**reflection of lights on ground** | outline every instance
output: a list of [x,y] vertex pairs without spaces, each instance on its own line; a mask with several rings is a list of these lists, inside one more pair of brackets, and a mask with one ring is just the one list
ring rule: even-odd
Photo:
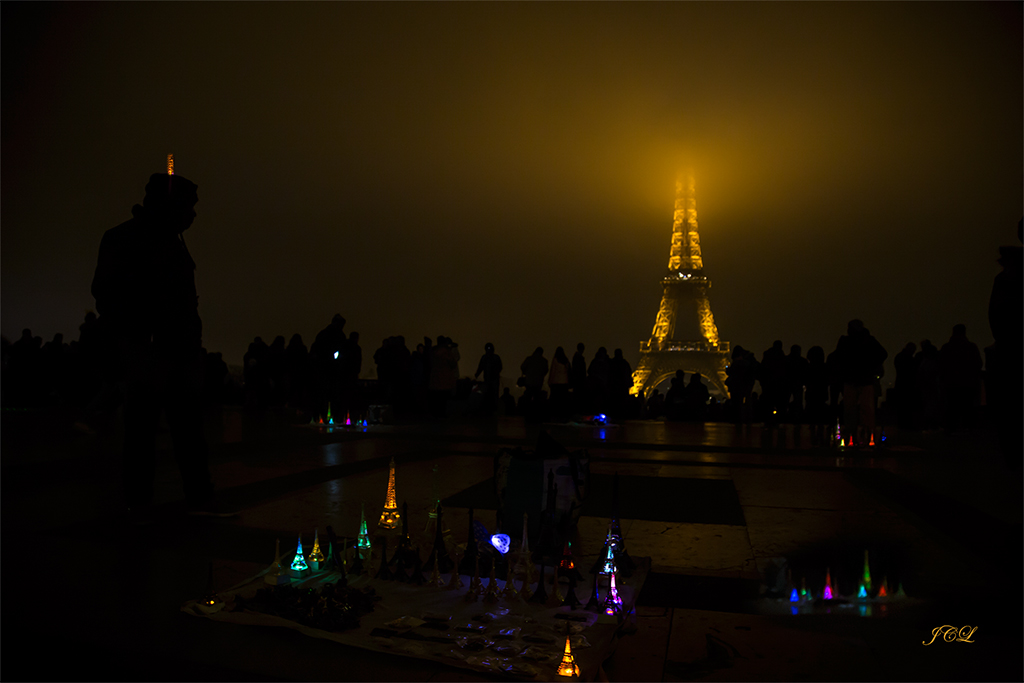
[[[338,443],[323,445],[323,461],[325,465],[331,466],[340,464],[342,461],[342,444]],[[333,429],[328,429],[329,434]]]
[[607,436],[607,431],[603,428],[601,428],[597,430],[597,435],[599,439],[604,440],[605,440]]

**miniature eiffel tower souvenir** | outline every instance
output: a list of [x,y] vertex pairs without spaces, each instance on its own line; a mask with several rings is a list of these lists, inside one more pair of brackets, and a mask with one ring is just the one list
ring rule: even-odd
[[513,554],[516,558],[515,565],[515,571],[517,574],[523,571],[524,566],[530,560],[530,554],[528,532],[528,513],[524,513],[523,518],[523,527],[522,540],[518,550]]
[[572,554],[570,541],[566,540],[563,547],[562,556],[558,566],[558,575],[575,579],[577,582],[583,578],[576,567]]
[[613,482],[613,497],[612,506],[613,514],[611,530],[612,543],[614,547],[614,555],[617,572],[628,578],[632,575],[636,568],[634,560],[629,556],[624,539],[622,535],[619,521],[618,506],[618,473],[616,473]]
[[300,535],[298,538],[298,542],[296,552],[290,567],[291,575],[297,578],[303,577],[309,574],[309,569],[306,563]]
[[275,558],[264,578],[265,583],[272,585],[283,585],[290,582],[289,577],[283,573],[280,561],[280,542],[278,538],[275,543]]
[[562,659],[556,671],[557,675],[563,677],[578,678],[580,674],[579,666],[575,662],[571,649],[570,638],[567,625],[566,639],[564,651]]
[[529,602],[533,603],[547,604],[548,596],[545,584],[545,573],[546,567],[542,559],[540,566],[539,575],[537,583],[537,588]]
[[565,600],[565,596],[563,596],[558,579],[558,575],[556,570],[551,592],[547,595],[547,601],[544,603],[546,607],[553,608],[561,606]]
[[443,511],[439,502],[436,507],[436,516],[438,523],[435,527],[434,543],[431,552],[426,560],[426,564],[431,564],[437,559],[440,573],[446,573],[452,570],[453,564],[448,552],[444,538],[443,531]]
[[331,525],[326,526],[328,554],[327,555],[327,561],[329,569],[340,571],[343,575],[346,569],[345,564],[345,545],[339,541]]
[[435,536],[437,526],[440,526],[442,530],[442,536],[447,544],[451,544],[451,531],[445,523],[442,518],[438,517],[437,509],[440,504],[440,500],[438,484],[438,466],[435,464],[432,468],[432,479],[430,503],[427,509],[427,520],[423,532],[424,538],[431,538]]
[[318,528],[315,532],[315,536],[314,545],[308,557],[309,565],[313,571],[321,571],[327,568],[325,558],[319,546],[318,533]]
[[423,564],[418,552],[417,552],[414,558],[413,567],[411,577],[411,582],[417,586],[423,586],[425,582],[423,574]]
[[400,516],[398,510],[396,500],[395,477],[395,461],[393,456],[390,462],[389,471],[389,475],[385,502],[378,525],[378,529],[393,530],[397,528]]
[[601,607],[599,600],[598,578],[596,575],[594,578],[592,590],[590,597],[584,609],[590,611],[599,611]]
[[387,541],[386,537],[379,537],[380,549],[380,567],[375,577],[379,580],[394,580],[394,576],[391,571],[388,565]]
[[608,616],[615,616],[621,611],[622,603],[621,599],[618,595],[616,583],[616,577],[614,573],[611,577],[610,586],[604,602],[602,606],[604,613]]
[[533,592],[530,588],[534,571],[532,563],[528,561],[526,565],[522,584],[519,591],[519,597],[524,602],[529,602],[533,596]]
[[428,583],[431,587],[438,588],[444,585],[443,578],[442,580],[438,567],[437,557],[435,556],[433,567]]
[[408,507],[407,503],[403,503],[402,510],[402,535],[397,548],[391,560],[395,566],[393,571],[397,580],[401,582],[406,582],[409,578],[407,573],[411,563],[412,549],[408,531],[408,518],[407,511]]
[[358,577],[364,574],[365,563],[364,562],[358,548],[353,547],[353,557],[351,566],[350,575]]
[[557,487],[554,482],[554,471],[549,469],[548,474],[547,501],[545,509],[542,511],[540,528],[537,538],[537,546],[534,552],[534,560],[539,561],[541,557],[556,557],[560,549],[557,526],[556,513]]
[[356,551],[360,558],[364,560],[368,558],[372,545],[368,532],[365,514],[365,502],[361,504],[361,517],[356,546]]
[[862,583],[867,592],[871,592],[872,588],[872,582],[869,565],[869,557],[868,550],[864,550],[864,564],[862,578]]
[[483,595],[485,589],[482,583],[480,575],[479,556],[477,556],[474,561],[474,571],[469,586],[469,592],[477,596]]
[[474,525],[474,509],[469,507],[468,514],[468,521],[467,540],[465,549],[461,564],[458,568],[461,574],[471,575],[475,570],[476,563],[479,557],[479,549],[476,537]]
[[519,595],[514,584],[514,573],[512,568],[510,565],[507,569],[505,584],[498,595],[508,601],[514,601],[518,599]]
[[224,602],[220,600],[214,588],[213,571],[213,562],[209,561],[209,566],[208,585],[206,593],[203,599],[197,605],[200,610],[207,614],[212,614],[221,610],[224,606]]
[[575,576],[570,575],[569,580],[569,585],[567,588],[565,597],[561,605],[573,609],[574,609],[581,605],[576,595],[575,591],[577,584],[577,580]]
[[497,582],[495,574],[495,569],[492,564],[490,571],[489,581],[483,596],[483,601],[490,603],[495,603],[499,600]]
[[452,555],[453,561],[453,566],[449,583],[447,587],[450,590],[457,590],[466,586],[465,585],[458,570],[459,562],[461,555],[459,549],[456,547],[453,551]]

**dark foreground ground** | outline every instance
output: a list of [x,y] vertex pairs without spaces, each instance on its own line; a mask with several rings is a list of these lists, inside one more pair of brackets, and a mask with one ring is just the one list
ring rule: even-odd
[[[751,680],[1022,680],[1022,477],[1004,469],[988,432],[960,435],[891,433],[882,451],[843,454],[811,446],[807,430],[633,422],[609,429],[529,425],[516,418],[373,427],[367,433],[326,435],[268,418],[257,420],[230,410],[210,424],[213,474],[226,499],[241,515],[229,520],[187,519],[179,514],[180,482],[169,451],[161,451],[157,493],[167,520],[139,531],[118,520],[117,432],[89,435],[71,430],[57,418],[5,412],[2,443],[3,619],[1,678],[11,680],[484,680],[470,672],[428,662],[377,655],[288,631],[209,622],[178,611],[184,600],[203,596],[212,559],[218,588],[226,588],[264,568],[272,559],[274,544],[331,524],[343,535],[355,535],[361,501],[372,524],[383,502],[389,458],[398,461],[398,501],[408,501],[414,534],[422,529],[435,464],[448,523],[461,543],[469,504],[489,526],[494,523],[479,485],[492,475],[492,456],[503,446],[533,447],[542,428],[570,449],[587,448],[595,481],[620,474],[622,527],[631,555],[652,557],[652,573],[641,595],[636,634],[625,637],[604,668],[610,681]],[[871,553],[873,579],[902,583],[911,601],[883,609],[835,608],[832,613],[791,615],[766,592],[781,567],[819,593],[826,565],[844,594],[854,590],[866,549]],[[607,506],[595,499],[580,522],[581,544],[599,547],[608,524]],[[923,643],[942,625],[977,626],[972,643]]]

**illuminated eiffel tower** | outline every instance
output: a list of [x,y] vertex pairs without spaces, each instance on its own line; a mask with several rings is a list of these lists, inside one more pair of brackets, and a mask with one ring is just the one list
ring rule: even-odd
[[682,177],[677,182],[671,249],[667,273],[661,280],[663,295],[650,340],[641,343],[639,363],[633,375],[634,385],[630,392],[648,397],[655,387],[680,370],[689,373],[700,372],[712,393],[722,398],[728,397],[725,370],[730,358],[729,342],[720,341],[707,296],[711,283],[703,274],[703,265],[700,247],[693,177],[684,184]]

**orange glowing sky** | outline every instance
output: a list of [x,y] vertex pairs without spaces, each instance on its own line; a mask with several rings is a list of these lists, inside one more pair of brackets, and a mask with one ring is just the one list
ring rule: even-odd
[[372,354],[384,336],[403,334],[410,343],[443,333],[461,343],[461,374],[472,374],[485,341],[494,341],[512,384],[520,361],[539,344],[550,356],[555,346],[622,347],[633,366],[654,322],[670,241],[675,175],[693,169],[705,270],[712,279],[711,304],[722,339],[762,352],[774,339],[832,350],[848,319],[860,316],[893,357],[907,341],[944,342],[959,321],[979,347],[992,343],[985,312],[1000,245],[1013,243],[1024,203],[1022,5],[943,3],[555,3],[3,4],[0,298],[3,334],[13,341],[25,326],[47,339],[59,330],[72,337],[92,302],[89,285],[102,232],[128,218],[150,173],[161,171],[172,152],[177,173],[199,183],[198,218],[186,237],[195,260],[206,346],[238,364],[251,338],[302,333],[307,343],[339,311],[362,336],[365,377],[373,376]]

